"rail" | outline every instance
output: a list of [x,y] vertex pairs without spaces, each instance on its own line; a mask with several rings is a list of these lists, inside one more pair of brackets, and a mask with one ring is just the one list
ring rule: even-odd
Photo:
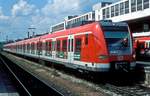
[[9,71],[10,73],[11,71],[11,73],[19,83],[28,95],[28,96],[32,96],[25,86],[23,84],[19,79],[14,73],[4,60],[3,60],[1,56],[0,55],[0,59],[5,66],[6,66]]
[[114,85],[108,84],[104,85],[106,86],[102,86],[107,89],[108,89],[113,92],[120,95],[125,96],[150,96],[150,88],[144,87],[140,85],[133,86],[129,86],[121,87],[123,86],[119,87]]

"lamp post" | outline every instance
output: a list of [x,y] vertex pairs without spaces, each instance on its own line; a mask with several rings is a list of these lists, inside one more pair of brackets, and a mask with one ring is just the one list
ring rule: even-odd
[[8,44],[8,35],[6,35],[6,41]]
[[3,33],[1,31],[0,33],[0,42],[4,41],[3,40],[3,35],[2,37]]
[[0,40],[2,40],[2,34],[1,36],[2,32],[0,32],[0,37],[1,39]]
[[30,38],[29,34],[30,36],[30,29],[32,33],[32,37],[36,36],[35,35],[35,32],[33,31],[37,28],[31,27],[29,27],[28,30],[29,30],[28,35]]

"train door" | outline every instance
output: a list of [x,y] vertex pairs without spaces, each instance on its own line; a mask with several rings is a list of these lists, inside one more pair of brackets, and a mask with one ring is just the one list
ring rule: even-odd
[[56,38],[53,38],[52,41],[52,58],[55,59],[56,57]]
[[73,35],[69,35],[68,38],[68,61],[71,63],[73,63],[74,59],[74,36]]

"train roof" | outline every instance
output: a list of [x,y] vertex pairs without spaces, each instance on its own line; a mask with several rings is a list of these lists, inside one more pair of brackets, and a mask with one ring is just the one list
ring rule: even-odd
[[[40,40],[44,41],[49,40],[51,39],[49,38],[54,38],[58,36],[64,36],[70,34],[72,34],[84,32],[88,32],[90,28],[91,29],[93,26],[92,25],[100,23],[103,25],[111,26],[109,25],[112,24],[110,25],[114,24],[118,26],[123,26],[127,24],[125,23],[114,23],[109,20],[104,20],[106,21],[102,20],[104,21],[97,21],[89,23],[86,24],[79,27],[75,27],[68,29],[63,30],[54,32],[53,33],[45,34],[41,36],[36,37],[27,39],[25,40],[23,40],[16,42],[8,44],[7,45],[22,44],[33,43],[34,42],[35,43],[39,41]],[[81,28],[82,26],[82,30]]]
[[[53,38],[58,36],[62,36],[75,33],[82,33],[79,31],[85,32],[89,30],[91,28],[92,28],[93,23],[94,24],[97,24],[99,22],[93,22],[89,24],[87,24],[84,26],[82,26],[82,30],[80,25],[80,27],[76,27],[64,30],[58,31],[51,33],[36,37],[27,39],[25,40],[18,41],[13,43],[5,44],[8,45],[23,44],[25,44],[35,42],[35,43],[39,41],[39,39],[43,41],[44,40],[51,40],[48,38]],[[90,24],[91,26],[89,26]]]

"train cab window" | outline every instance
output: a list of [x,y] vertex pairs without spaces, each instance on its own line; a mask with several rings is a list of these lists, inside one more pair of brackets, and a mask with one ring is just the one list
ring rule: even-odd
[[65,53],[67,50],[67,40],[63,40],[62,43],[62,49]]
[[81,38],[76,38],[75,41],[75,52],[80,52],[81,50],[81,45],[82,41]]
[[140,49],[144,49],[144,43],[140,43],[139,45]]
[[88,34],[86,34],[85,37],[85,45],[88,45]]
[[57,43],[57,51],[60,51],[60,40],[58,40]]

